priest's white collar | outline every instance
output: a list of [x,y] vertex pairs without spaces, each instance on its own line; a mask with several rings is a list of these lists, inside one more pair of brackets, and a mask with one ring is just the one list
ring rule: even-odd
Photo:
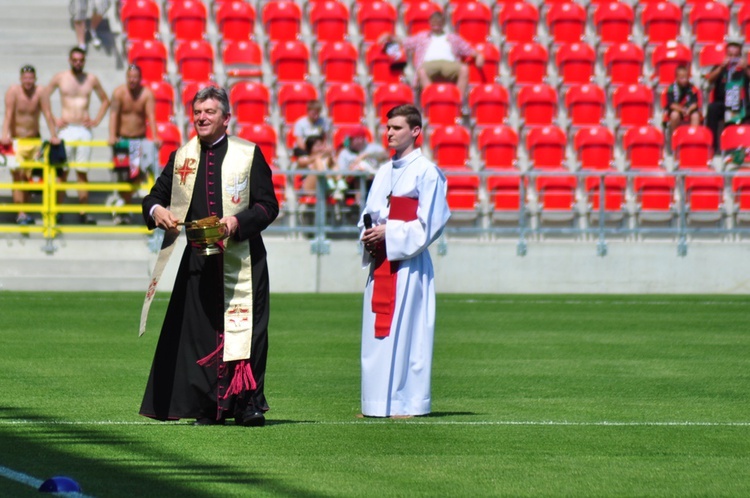
[[393,158],[392,163],[394,168],[400,168],[409,164],[415,160],[422,156],[421,149],[417,148],[405,156],[398,159]]

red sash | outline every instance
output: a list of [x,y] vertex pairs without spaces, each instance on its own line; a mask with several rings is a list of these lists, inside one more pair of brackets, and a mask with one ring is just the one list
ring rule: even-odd
[[[375,268],[373,272],[373,293],[371,305],[372,310],[375,314],[375,338],[383,338],[389,335],[395,307],[397,276],[399,265],[398,261],[389,262],[386,258],[386,251],[384,246],[378,251],[375,261]],[[411,221],[417,219],[418,199],[403,197],[390,196],[389,220]]]

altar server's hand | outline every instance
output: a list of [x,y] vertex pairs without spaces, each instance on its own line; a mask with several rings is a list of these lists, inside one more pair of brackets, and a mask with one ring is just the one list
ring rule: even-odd
[[376,254],[379,247],[385,240],[385,224],[381,224],[365,230],[361,239],[367,251],[373,256]]

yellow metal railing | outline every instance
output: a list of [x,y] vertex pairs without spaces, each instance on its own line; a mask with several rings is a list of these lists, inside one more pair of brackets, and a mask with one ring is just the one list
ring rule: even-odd
[[[54,238],[63,233],[148,234],[149,230],[141,223],[137,221],[132,225],[111,225],[59,224],[58,215],[69,213],[80,213],[135,214],[135,220],[140,220],[141,206],[137,204],[114,206],[93,203],[83,204],[79,203],[77,198],[61,203],[57,201],[58,192],[65,192],[69,190],[83,190],[91,192],[136,192],[141,189],[149,190],[154,181],[153,175],[148,175],[146,180],[140,184],[116,182],[92,182],[82,183],[78,182],[60,181],[55,167],[39,161],[24,161],[19,164],[20,169],[42,169],[42,183],[22,182],[0,183],[0,190],[41,191],[41,203],[15,203],[0,202],[0,213],[15,213],[22,212],[41,215],[41,224],[27,225],[20,225],[13,223],[0,224],[0,233],[17,233],[21,234],[40,233],[46,238]],[[68,162],[69,176],[74,174],[75,168],[100,169],[113,170],[113,162]],[[66,146],[110,147],[106,141],[97,140],[93,141],[69,141]],[[41,145],[41,139],[18,139],[18,145]]]

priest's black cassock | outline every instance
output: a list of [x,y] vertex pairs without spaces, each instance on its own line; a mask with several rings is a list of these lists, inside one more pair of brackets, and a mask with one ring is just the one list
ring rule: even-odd
[[[234,362],[225,363],[219,353],[216,360],[202,367],[197,362],[214,354],[223,342],[224,312],[223,258],[222,254],[203,256],[189,242],[183,254],[157,346],[149,378],[140,411],[141,415],[161,420],[188,418],[210,418],[218,420],[235,415],[249,406],[265,412],[269,408],[264,393],[264,383],[268,345],[269,297],[269,281],[265,247],[260,233],[278,216],[278,203],[274,193],[271,170],[257,145],[252,160],[249,187],[250,207],[236,215],[239,226],[234,239],[250,244],[252,271],[253,325],[250,364],[257,387],[238,396],[225,396],[234,372]],[[202,143],[192,199],[185,221],[192,221],[214,215],[222,219],[221,165],[229,147],[226,135],[217,144],[207,145]],[[156,226],[149,213],[155,205],[166,207],[170,204],[175,156],[174,151],[151,191],[143,200],[143,214],[149,229]]]

